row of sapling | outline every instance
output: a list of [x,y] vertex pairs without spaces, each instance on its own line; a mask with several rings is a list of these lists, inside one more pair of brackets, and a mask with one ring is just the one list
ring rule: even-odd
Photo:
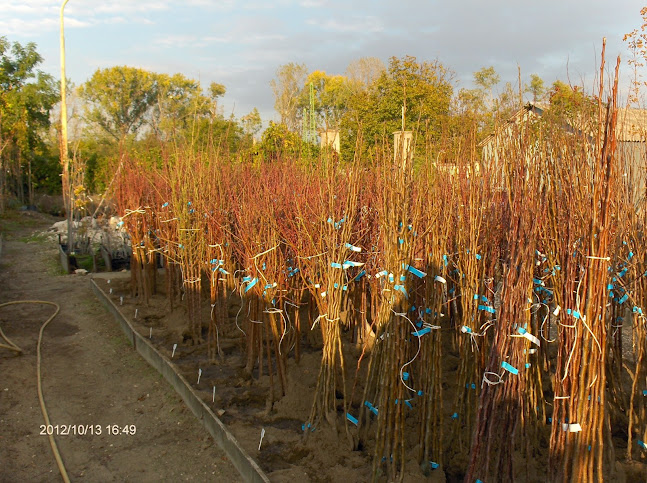
[[[414,170],[410,157],[379,156],[368,169],[359,158],[345,165],[324,149],[319,164],[309,165],[288,159],[260,166],[234,165],[216,155],[179,152],[158,168],[123,170],[117,200],[133,246],[135,293],[150,298],[155,276],[143,269],[156,251],[165,259],[168,298],[182,292],[187,313],[187,343],[208,345],[210,359],[217,363],[220,334],[239,334],[248,376],[269,375],[268,408],[290,390],[288,372],[291,357],[298,363],[303,344],[320,345],[321,363],[309,416],[303,422],[304,435],[311,438],[323,424],[339,429],[353,448],[362,447],[373,454],[373,478],[403,479],[412,453],[425,473],[440,468],[479,480],[530,478],[529,469],[518,462],[545,454],[546,477],[559,481],[597,481],[614,473],[610,424],[626,426],[628,433],[627,457],[646,457],[639,445],[646,437],[647,416],[642,397],[646,388],[645,320],[643,310],[647,310],[644,241],[644,213],[636,214],[617,166],[621,162],[615,154],[616,89],[591,112],[582,112],[579,129],[565,130],[559,117],[503,130],[494,162],[476,165],[474,139],[447,155],[448,170],[427,161]],[[634,360],[623,359],[622,330],[632,331],[636,351]],[[447,354],[458,357],[456,372],[443,374]],[[349,343],[361,350],[356,364],[349,364]],[[210,305],[210,318],[204,331],[200,311]]]
[[[272,189],[279,187],[278,183],[270,181],[259,172],[247,168],[241,173],[245,183],[239,189],[239,201],[232,208],[237,229],[234,237],[235,252],[244,275],[241,291],[245,309],[248,314],[247,359],[246,370],[251,373],[255,360],[259,360],[259,373],[264,372],[261,366],[265,349],[268,375],[270,379],[270,402],[274,400],[274,380],[273,367],[275,366],[281,390],[279,397],[286,394],[287,386],[287,354],[290,350],[289,341],[285,336],[292,329],[284,311],[285,303],[288,298],[286,263],[287,249],[280,239],[276,216],[282,200]],[[267,176],[278,175],[270,172]]]
[[[506,215],[507,226],[498,242],[500,253],[485,253],[498,261],[501,287],[497,294],[493,285],[491,272],[495,269],[494,263],[486,263],[486,274],[480,287],[483,292],[477,293],[479,300],[477,311],[489,314],[481,333],[489,329],[492,334],[483,369],[479,369],[481,383],[479,400],[472,440],[467,478],[491,479],[495,475],[503,480],[514,480],[513,454],[517,453],[527,457],[533,456],[534,442],[530,433],[539,423],[537,407],[532,405],[534,371],[530,370],[537,357],[529,353],[531,342],[525,338],[516,336],[524,333],[537,334],[537,328],[532,326],[531,314],[534,309],[533,277],[535,266],[535,243],[537,239],[539,205],[538,200],[539,163],[528,152],[528,147],[534,143],[523,125],[515,126],[501,136],[506,136],[499,145],[505,165],[503,178],[506,195],[499,207]],[[490,301],[497,297],[497,303]],[[530,423],[523,425],[522,420]]]
[[116,201],[119,206],[129,206],[122,213],[122,221],[118,223],[128,232],[132,248],[131,265],[131,295],[141,298],[148,305],[151,295],[155,294],[156,264],[156,249],[158,245],[152,234],[155,223],[156,212],[153,208],[155,200],[155,192],[149,179],[141,176],[135,166],[128,165],[122,171],[122,181],[116,191]]
[[[326,153],[319,167],[310,168],[310,180],[295,188],[298,198],[293,198],[294,212],[289,242],[295,257],[295,263],[300,269],[300,277],[310,293],[310,300],[316,305],[318,314],[310,329],[321,330],[323,341],[321,366],[317,381],[312,409],[305,428],[315,428],[324,419],[334,428],[338,424],[336,393],[339,388],[344,400],[343,404],[346,409],[347,375],[342,347],[342,325],[341,315],[348,292],[348,285],[353,282],[348,273],[363,263],[354,260],[355,234],[358,211],[360,176],[355,164],[340,168],[336,157]],[[348,421],[344,418],[344,425],[348,434]]]

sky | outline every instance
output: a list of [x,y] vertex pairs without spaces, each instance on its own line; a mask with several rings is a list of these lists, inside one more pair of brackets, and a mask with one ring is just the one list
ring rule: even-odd
[[[310,71],[322,70],[330,74],[343,74],[350,62],[361,57],[378,57],[387,64],[390,57],[416,56],[419,61],[438,60],[455,73],[456,89],[472,87],[472,74],[483,67],[493,66],[501,78],[500,91],[507,80],[516,85],[519,66],[523,82],[529,82],[530,74],[539,74],[548,86],[558,79],[593,90],[599,68],[602,38],[607,37],[607,62],[614,65],[618,54],[622,57],[622,85],[626,90],[631,73],[626,61],[630,55],[622,36],[641,25],[639,0],[356,0],[268,0],[262,1],[210,0],[69,0],[65,8],[66,54],[66,76],[78,85],[88,80],[96,69],[122,65],[137,67],[156,72],[179,73],[200,81],[205,88],[213,81],[226,85],[227,92],[221,102],[225,114],[240,118],[257,107],[264,121],[278,120],[270,84],[279,66],[290,62],[305,63]],[[12,42],[35,42],[44,60],[40,68],[60,79],[59,26],[60,0],[0,0],[0,34]]]

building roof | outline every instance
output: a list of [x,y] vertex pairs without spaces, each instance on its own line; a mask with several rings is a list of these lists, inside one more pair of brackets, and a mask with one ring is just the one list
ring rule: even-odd
[[[618,142],[647,142],[647,109],[627,108],[618,108],[616,137]],[[528,103],[519,109],[499,127],[499,130],[509,124],[519,123],[529,115],[534,115],[540,118],[549,106],[543,104],[535,103]],[[498,133],[497,129],[479,143],[482,146],[487,145]]]
[[643,142],[647,141],[647,109],[626,108],[618,109],[616,134],[617,140],[623,142]]
[[527,120],[529,116],[536,117],[541,117],[547,106],[540,104],[527,103],[515,111],[509,118],[505,120],[499,125],[477,145],[481,147],[485,146],[494,140],[504,129],[513,124],[519,124]]

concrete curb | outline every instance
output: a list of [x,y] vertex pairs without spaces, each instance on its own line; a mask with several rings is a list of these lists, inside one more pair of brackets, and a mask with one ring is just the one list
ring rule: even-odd
[[183,399],[186,404],[209,432],[217,443],[227,455],[244,480],[248,482],[265,482],[269,483],[269,479],[258,465],[247,453],[219,419],[201,399],[182,375],[177,372],[171,362],[154,348],[144,337],[137,333],[112,301],[98,286],[95,281],[91,279],[92,287],[97,297],[113,315],[133,346],[146,361],[159,372]]
[[59,250],[59,254],[61,266],[64,271],[69,274],[70,273],[69,266],[69,257],[65,251],[63,250],[62,245],[58,244]]

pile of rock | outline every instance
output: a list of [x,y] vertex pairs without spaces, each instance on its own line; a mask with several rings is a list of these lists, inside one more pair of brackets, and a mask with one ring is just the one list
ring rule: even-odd
[[[127,256],[130,251],[130,241],[126,231],[123,228],[123,224],[120,224],[121,218],[116,216],[101,218],[100,219],[87,216],[78,221],[74,221],[73,225],[75,245],[79,251],[88,250],[94,247],[101,246],[107,251],[112,254]],[[47,231],[43,233],[47,237],[65,244],[67,243],[68,230],[68,222],[65,220],[53,224]]]

